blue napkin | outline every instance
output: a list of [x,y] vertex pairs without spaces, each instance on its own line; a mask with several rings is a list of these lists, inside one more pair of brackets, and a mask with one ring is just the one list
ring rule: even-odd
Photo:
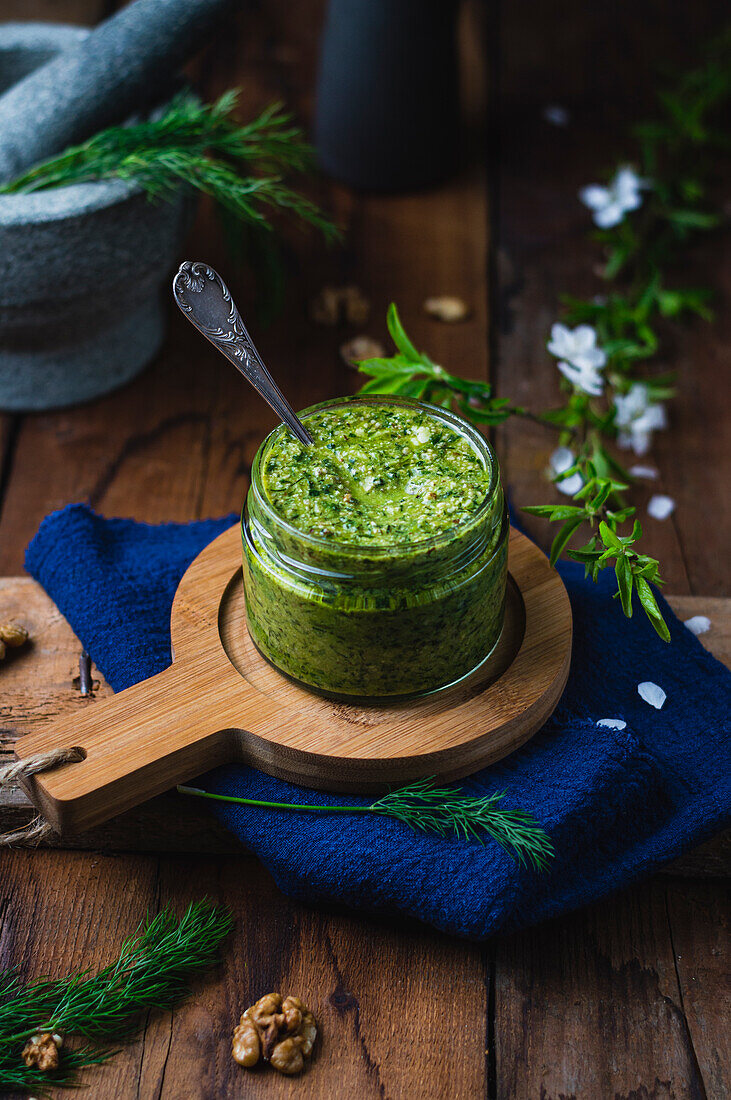
[[[557,711],[541,732],[515,754],[459,784],[472,795],[506,791],[504,805],[531,811],[550,833],[558,855],[543,875],[517,865],[496,843],[426,836],[388,818],[312,815],[212,803],[221,821],[263,861],[285,894],[304,900],[335,902],[370,911],[400,911],[456,935],[480,939],[555,916],[621,888],[716,832],[730,820],[731,776],[728,736],[731,676],[659,600],[672,634],[671,646],[660,641],[642,614],[627,622],[612,595],[613,577],[604,574],[597,585],[583,579],[583,567],[568,562],[559,566],[573,607],[575,639],[569,683]],[[26,568],[53,598],[112,687],[118,691],[163,669],[170,661],[169,614],[176,586],[194,555],[238,518],[153,526],[124,519],[104,519],[82,505],[72,505],[46,518],[27,551]],[[349,798],[296,787],[243,766],[225,766],[204,776],[198,784],[215,792],[279,801],[343,803]],[[639,697],[637,684],[653,680],[668,693],[664,707],[657,711]],[[624,730],[597,724],[603,719],[622,719]],[[181,796],[181,817],[188,806]]]

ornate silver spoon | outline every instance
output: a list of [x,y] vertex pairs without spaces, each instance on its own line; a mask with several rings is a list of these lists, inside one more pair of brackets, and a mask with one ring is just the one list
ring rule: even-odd
[[202,262],[183,261],[173,281],[173,292],[176,303],[187,318],[249,381],[300,442],[310,445],[315,442],[275,383],[252,341],[228,289],[220,276],[213,268]]

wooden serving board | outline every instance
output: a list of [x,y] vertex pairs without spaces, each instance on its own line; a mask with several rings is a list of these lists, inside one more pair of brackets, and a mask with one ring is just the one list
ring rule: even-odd
[[511,530],[506,625],[495,652],[475,674],[447,691],[411,701],[375,706],[355,706],[329,701],[290,682],[268,665],[251,643],[246,629],[239,529],[237,525],[221,535],[195,559],[181,581],[172,607],[171,630],[174,660],[168,669],[99,703],[92,709],[64,718],[16,743],[16,755],[21,759],[35,753],[73,745],[85,750],[85,760],[34,776],[26,786],[33,801],[60,834],[87,830],[213,767],[236,759],[298,784],[331,790],[369,792],[431,774],[446,781],[467,775],[513,751],[541,727],[556,706],[567,680],[571,650],[571,609],[563,584],[542,553],[525,537]]

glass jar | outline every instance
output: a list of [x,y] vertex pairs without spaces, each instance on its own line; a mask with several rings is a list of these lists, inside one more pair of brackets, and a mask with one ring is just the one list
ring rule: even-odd
[[493,650],[502,631],[507,573],[508,519],[496,456],[483,436],[460,417],[441,408],[401,398],[377,395],[333,400],[304,410],[300,418],[350,402],[366,402],[380,406],[414,404],[467,439],[483,460],[489,473],[488,491],[478,509],[451,529],[424,540],[381,546],[336,543],[299,530],[275,512],[266,494],[261,472],[267,451],[284,427],[277,428],[261,445],[253,462],[251,483],[242,519],[243,565],[248,631],[258,650],[275,668],[309,688],[329,696],[352,701],[421,694],[453,684],[475,670]]

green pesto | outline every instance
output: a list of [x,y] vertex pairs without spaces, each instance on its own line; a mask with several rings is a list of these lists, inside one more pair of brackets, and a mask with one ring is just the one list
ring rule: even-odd
[[[316,439],[316,448],[304,448],[280,428],[263,444],[255,460],[243,524],[247,624],[253,641],[268,660],[287,675],[327,695],[361,699],[422,693],[451,683],[473,670],[493,650],[502,629],[507,563],[507,517],[494,454],[479,433],[453,414],[401,398],[377,397],[340,400],[301,414]],[[384,484],[370,484],[379,469]],[[309,486],[327,490],[310,496]]]
[[296,527],[318,537],[353,545],[391,545],[413,539],[424,539],[450,529],[477,511],[484,498],[491,473],[469,439],[419,406],[353,405],[344,404],[308,416],[306,425],[315,439],[315,447],[302,445],[287,431],[277,432],[262,463],[263,489],[277,513]]

